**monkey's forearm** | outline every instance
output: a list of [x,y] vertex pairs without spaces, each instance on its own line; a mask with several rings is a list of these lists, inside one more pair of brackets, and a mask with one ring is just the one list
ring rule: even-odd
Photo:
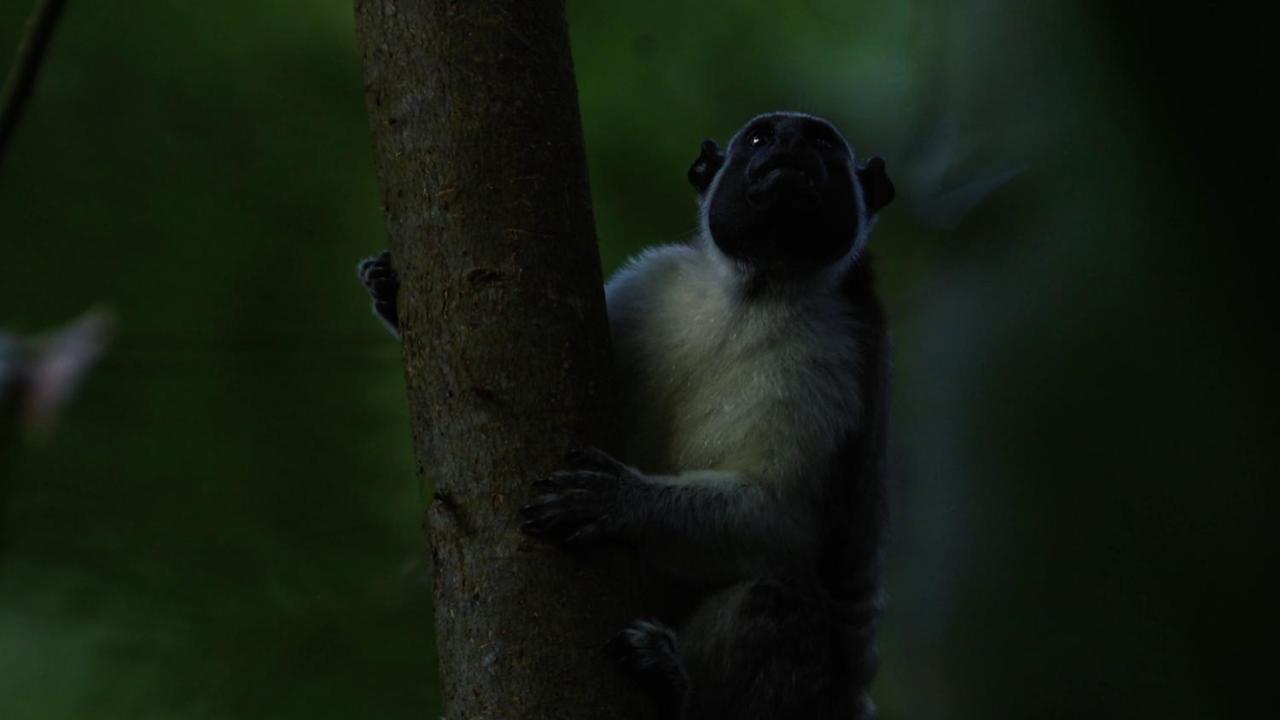
[[799,500],[794,490],[784,496],[770,486],[740,473],[719,471],[695,471],[669,476],[649,476],[617,461],[596,449],[572,454],[569,470],[558,472],[535,484],[544,493],[523,509],[525,533],[555,542],[578,545],[610,540],[635,543],[654,565],[675,575],[697,582],[721,583],[757,574],[762,570],[784,566],[793,568],[810,560],[817,545],[816,509]]

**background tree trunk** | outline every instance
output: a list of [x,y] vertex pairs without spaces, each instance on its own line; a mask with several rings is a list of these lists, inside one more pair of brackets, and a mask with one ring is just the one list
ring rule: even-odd
[[608,334],[576,93],[562,1],[356,0],[356,15],[372,136],[394,262],[401,278],[400,304],[407,388],[419,471],[433,481],[435,495],[428,512],[442,693],[448,718],[615,718],[636,704],[602,659],[601,645],[636,614],[635,595],[600,559],[577,558],[533,544],[518,532],[517,508],[533,496],[529,483],[557,467],[571,443],[581,440],[600,404],[608,362]]

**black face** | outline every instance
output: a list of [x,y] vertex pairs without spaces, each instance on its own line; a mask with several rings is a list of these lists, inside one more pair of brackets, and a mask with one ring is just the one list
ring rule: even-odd
[[893,189],[878,158],[858,169],[848,145],[833,125],[817,117],[794,113],[771,113],[755,118],[736,134],[723,157],[712,142],[704,143],[702,155],[690,170],[690,180],[701,193],[711,192],[704,200],[711,237],[728,256],[762,266],[790,265],[817,266],[833,262],[849,253],[863,225],[858,202],[858,187],[861,183],[868,216],[892,199]]

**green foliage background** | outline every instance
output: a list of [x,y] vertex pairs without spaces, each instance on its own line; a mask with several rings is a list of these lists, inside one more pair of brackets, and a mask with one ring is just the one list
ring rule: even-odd
[[[1251,653],[1275,608],[1263,589],[1278,559],[1269,525],[1272,361],[1264,346],[1275,328],[1277,152],[1272,17],[1091,2],[988,0],[609,3],[571,0],[569,9],[601,246],[608,271],[641,246],[684,238],[695,225],[684,174],[703,136],[723,140],[752,113],[785,106],[833,118],[863,152],[884,156],[901,192],[873,238],[896,336],[894,532],[879,700],[886,718],[1226,717],[1268,685]],[[47,444],[2,449],[0,480],[0,718],[418,718],[438,715],[420,514],[397,349],[369,316],[353,271],[355,260],[384,246],[349,1],[94,3],[70,1],[27,115],[0,170],[0,328],[35,333],[103,303],[121,319],[116,344]],[[11,57],[32,1],[0,1],[0,57]]]

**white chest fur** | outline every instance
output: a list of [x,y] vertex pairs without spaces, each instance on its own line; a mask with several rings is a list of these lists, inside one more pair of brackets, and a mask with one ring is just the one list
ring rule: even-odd
[[762,483],[791,480],[820,482],[825,475],[833,447],[853,426],[858,407],[856,376],[858,357],[849,309],[835,287],[826,287],[821,279],[793,292],[746,299],[735,269],[709,246],[697,244],[661,247],[644,253],[611,279],[606,289],[623,402],[620,417],[627,442],[620,458],[650,473],[675,473],[692,470],[732,470]]

